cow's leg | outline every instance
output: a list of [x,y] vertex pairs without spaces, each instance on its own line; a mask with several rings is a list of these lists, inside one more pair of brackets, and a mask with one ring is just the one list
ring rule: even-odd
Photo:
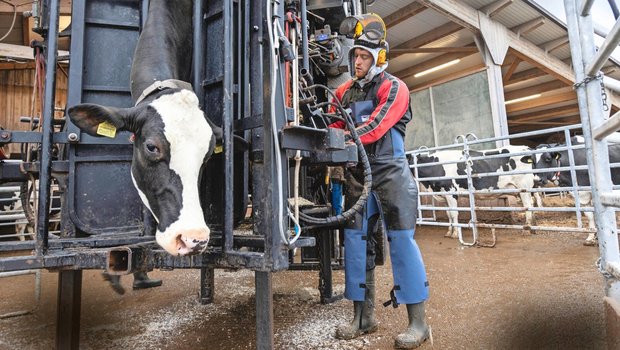
[[[447,214],[450,223],[450,227],[445,237],[454,238],[458,238],[461,228],[457,226],[458,224],[458,210],[448,210]],[[449,208],[458,208],[458,200],[451,195],[446,196],[447,204]]]
[[541,194],[539,193],[541,192],[534,192],[533,194],[536,202],[536,206],[540,208],[544,207]]
[[[584,207],[585,206],[593,206],[592,200],[592,196],[591,192],[587,191],[579,191],[579,196],[580,206]],[[594,246],[598,244],[597,236],[596,232],[590,232],[587,237],[583,244],[587,246]],[[583,212],[584,216],[588,219],[588,229],[596,229],[594,218],[594,212]]]
[[[526,193],[521,193],[519,194],[522,201],[523,206],[526,208],[531,208],[532,206],[532,197],[530,193],[528,192],[524,192]],[[534,216],[534,212],[530,211],[526,211],[525,214],[526,221],[526,225],[530,226],[534,226],[535,224]]]

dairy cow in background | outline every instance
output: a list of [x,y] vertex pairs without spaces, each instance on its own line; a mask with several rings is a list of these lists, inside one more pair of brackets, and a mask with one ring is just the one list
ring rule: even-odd
[[[562,167],[570,167],[568,150],[562,151],[550,151],[537,154],[535,168],[540,169]],[[553,182],[561,187],[569,187],[574,185],[571,176],[570,171],[551,171],[538,173],[540,180],[543,185]],[[587,157],[585,148],[573,149],[573,154],[575,166],[587,165]],[[620,143],[609,144],[609,163],[615,163],[620,162]],[[576,186],[590,186],[590,180],[587,170],[576,170]],[[592,206],[592,195],[590,191],[578,191],[579,201],[582,206]],[[613,184],[620,184],[620,168],[611,168],[611,177]],[[585,240],[584,245],[597,245],[597,239],[596,232],[591,232]],[[592,212],[583,212],[588,219],[588,227],[595,230],[595,224]],[[571,140],[572,145],[581,145],[585,142],[582,137],[573,137]],[[544,149],[544,146],[539,149]]]
[[[484,151],[469,151],[470,157],[488,157],[503,154],[506,156],[471,160],[472,174],[497,173],[498,176],[472,177],[474,190],[513,189],[522,189],[529,190],[535,187],[537,177],[533,174],[501,174],[507,172],[532,170],[533,166],[532,156],[528,155],[520,155],[510,156],[511,153],[525,152],[532,149],[525,146],[507,146],[499,149]],[[448,208],[458,208],[458,195],[440,193],[444,192],[467,191],[468,187],[467,178],[455,179],[445,178],[467,175],[466,160],[462,151],[448,150],[425,154],[416,154],[416,161],[417,165],[427,165],[418,167],[418,180],[427,191],[435,192],[447,202]],[[458,211],[448,209],[447,214],[450,224],[446,237],[457,238],[460,231],[458,225]],[[524,207],[532,207],[532,198],[530,192],[519,192]],[[534,226],[534,212],[526,211],[526,225]],[[541,207],[542,201],[536,192],[537,205]],[[490,197],[497,197],[501,194],[489,194]],[[437,178],[441,179],[425,180],[425,178]],[[410,155],[410,163],[413,163]],[[438,163],[451,162],[444,164]]]

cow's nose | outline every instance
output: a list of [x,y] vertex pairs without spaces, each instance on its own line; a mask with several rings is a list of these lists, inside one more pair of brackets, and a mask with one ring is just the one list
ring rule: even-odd
[[209,228],[205,227],[204,228],[183,230],[169,236],[159,233],[157,235],[157,241],[160,245],[163,248],[172,255],[181,255],[181,256],[200,253],[205,250],[209,241],[210,232]]

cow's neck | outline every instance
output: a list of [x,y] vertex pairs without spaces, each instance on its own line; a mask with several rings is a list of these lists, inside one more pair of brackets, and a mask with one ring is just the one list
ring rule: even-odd
[[193,4],[191,0],[174,1],[160,0],[151,0],[147,20],[139,39],[135,52],[131,73],[131,89],[132,97],[135,102],[143,92],[156,81],[164,81],[170,79],[189,81],[191,74],[192,42],[192,10]]

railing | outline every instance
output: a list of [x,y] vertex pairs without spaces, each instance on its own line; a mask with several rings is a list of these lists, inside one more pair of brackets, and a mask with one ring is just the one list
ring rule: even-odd
[[[581,219],[581,213],[591,213],[595,210],[592,206],[584,207],[579,195],[579,191],[591,191],[591,186],[578,186],[576,171],[589,169],[587,165],[576,165],[573,151],[585,148],[583,144],[572,145],[571,136],[581,130],[581,124],[571,126],[554,128],[493,138],[478,139],[472,134],[458,137],[455,144],[429,148],[423,147],[417,150],[407,152],[413,161],[410,166],[419,182],[437,180],[467,180],[468,189],[459,191],[426,192],[420,185],[418,209],[418,225],[424,225],[450,227],[450,229],[458,229],[458,237],[460,242],[465,245],[473,245],[479,242],[477,228],[506,229],[514,229],[538,231],[575,232],[593,233],[597,230],[590,228],[584,228]],[[498,172],[473,173],[471,169],[471,162],[478,160],[519,156],[530,156],[537,160],[540,154],[551,151],[568,151],[569,165],[550,168],[506,171]],[[569,171],[571,175],[573,185],[568,187],[535,187],[527,189],[517,188],[491,189],[478,190],[473,188],[473,180],[477,178],[520,175],[531,174],[536,177],[540,173],[558,172]],[[510,225],[504,224],[480,223],[475,212],[575,212],[577,220],[577,227],[571,226],[561,226],[514,224]],[[562,194],[567,192],[573,195],[575,206],[551,207],[517,206],[503,207],[499,206],[485,207],[475,204],[477,195],[515,195],[526,193],[536,196],[541,194],[548,195]],[[519,152],[474,157],[469,155],[470,146],[502,140],[522,139],[528,137],[537,137],[559,133],[564,133],[564,143],[526,150]],[[428,166],[452,164],[465,163],[468,170],[466,175],[427,177],[423,178],[419,177],[419,169]],[[456,195],[469,197],[469,207],[451,208],[434,205],[422,205],[421,198],[430,196],[434,203],[436,195]],[[437,151],[456,150],[462,155],[459,160],[430,163],[431,164],[417,164],[416,154],[431,154]],[[469,212],[471,219],[468,223],[438,222],[436,214],[436,210],[447,210],[461,212]],[[473,242],[464,242],[461,228],[468,228],[472,230]],[[423,212],[432,212],[432,217],[424,217]],[[609,166],[615,168],[620,167],[620,163],[613,163]],[[613,189],[620,189],[620,186],[614,186]]]

